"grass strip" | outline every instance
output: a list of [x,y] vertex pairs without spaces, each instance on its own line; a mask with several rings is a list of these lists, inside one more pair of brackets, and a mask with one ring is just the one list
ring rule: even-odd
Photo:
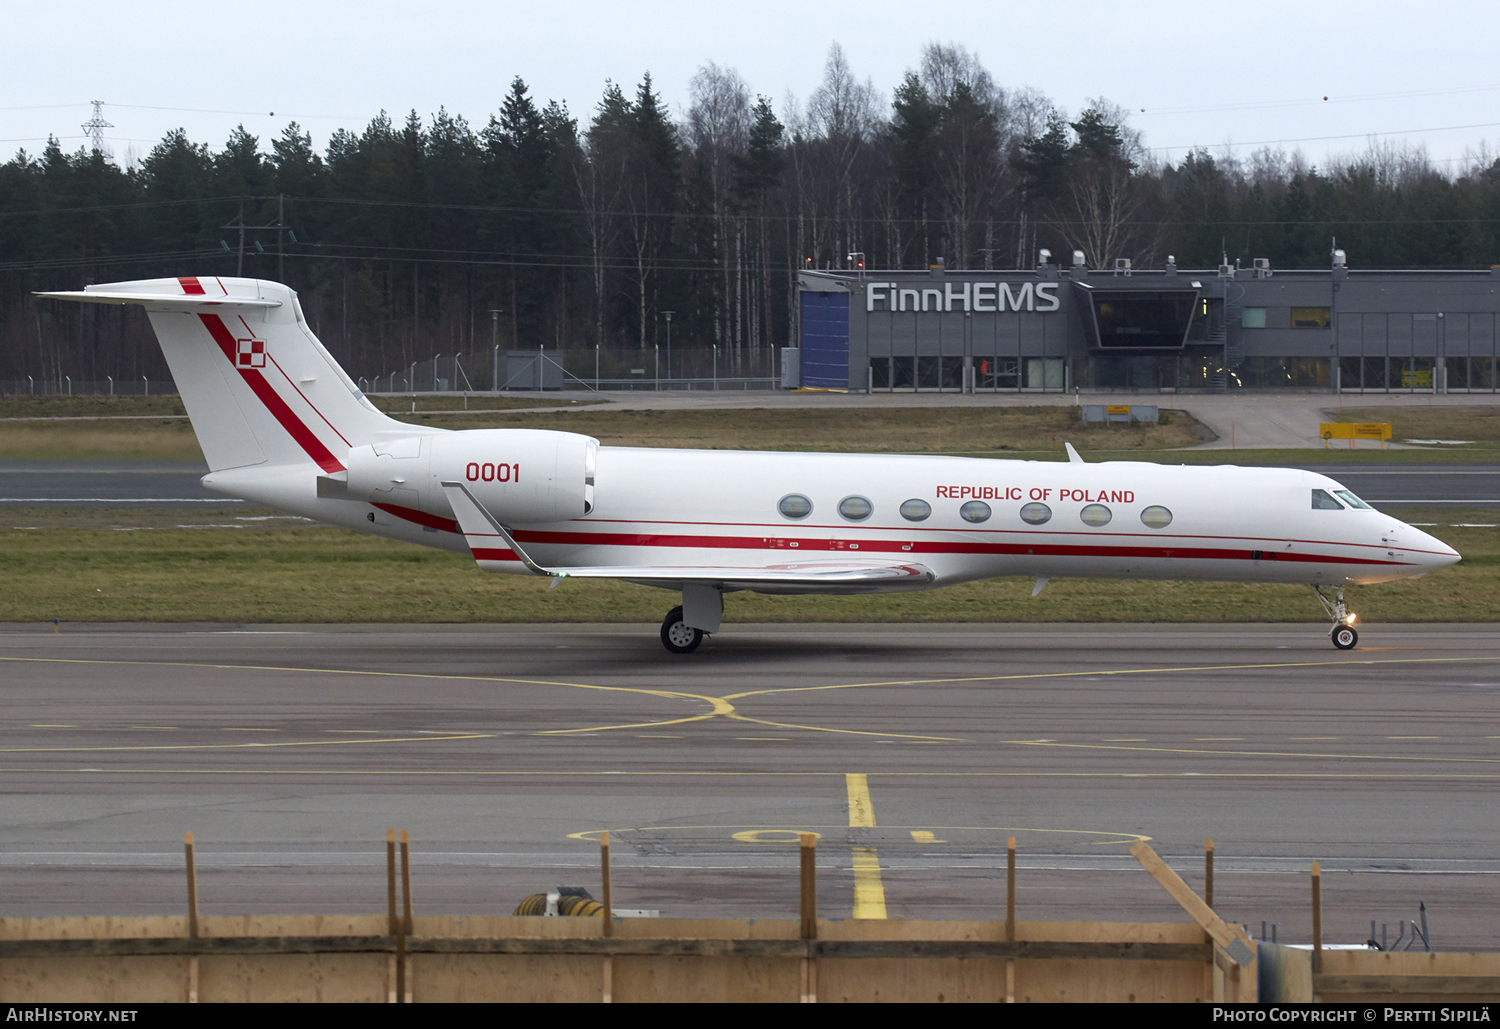
[[[546,579],[481,573],[470,558],[243,509],[177,512],[5,508],[0,526],[0,622],[198,621],[284,623],[410,622],[423,623],[656,622],[678,600],[671,592],[623,583],[571,579],[552,591]],[[1314,622],[1324,617],[1307,587],[1056,579],[1033,601],[1030,579],[1004,578],[921,593],[860,597],[771,597],[737,592],[726,597],[726,622]],[[1494,511],[1401,511],[1405,521],[1436,523],[1429,531],[1465,554],[1463,562],[1420,579],[1349,589],[1349,606],[1366,622],[1500,622],[1500,528],[1459,528],[1459,524],[1500,522]]]

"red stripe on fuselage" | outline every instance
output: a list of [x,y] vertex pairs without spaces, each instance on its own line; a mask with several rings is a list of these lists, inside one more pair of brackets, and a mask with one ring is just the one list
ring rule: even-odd
[[206,292],[199,281],[196,277],[179,277],[177,281],[186,295],[206,295]]
[[460,530],[456,521],[399,505],[375,502],[371,505],[392,515],[425,527],[458,534]]
[[219,316],[200,313],[199,317],[227,359],[282,427],[320,468],[329,473],[346,470],[344,466],[288,406],[258,369],[240,368],[237,363],[235,338]]

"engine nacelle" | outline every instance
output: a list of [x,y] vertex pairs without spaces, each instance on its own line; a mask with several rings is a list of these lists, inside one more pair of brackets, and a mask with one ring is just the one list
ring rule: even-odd
[[461,482],[497,520],[506,525],[548,523],[580,517],[592,511],[594,500],[594,475],[598,441],[584,435],[560,431],[521,429],[478,429],[403,438],[354,448],[348,454],[347,498],[414,509],[446,517],[453,516],[440,483],[447,481]]

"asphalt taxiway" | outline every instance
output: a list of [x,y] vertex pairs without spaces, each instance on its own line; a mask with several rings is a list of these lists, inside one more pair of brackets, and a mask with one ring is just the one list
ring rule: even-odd
[[1215,907],[1235,922],[1277,924],[1283,943],[1308,937],[1308,867],[1322,861],[1325,940],[1363,941],[1373,920],[1395,927],[1423,902],[1441,949],[1500,949],[1500,802],[1500,627],[1367,625],[1358,651],[1335,652],[1319,625],[1233,626],[730,626],[688,658],[665,653],[652,626],[280,627],[0,626],[0,675],[7,704],[0,725],[0,915],[169,914],[183,908],[182,831],[197,835],[201,905],[206,913],[383,911],[385,829],[411,832],[415,903],[425,913],[506,913],[524,895],[564,883],[598,888],[596,833],[613,833],[615,904],[681,916],[790,917],[796,912],[796,831],[819,833],[820,902],[824,915],[920,918],[1003,917],[1005,837],[1018,837],[1020,918],[1178,919],[1186,917],[1125,851],[1143,837],[1200,887],[1204,838],[1216,839]]

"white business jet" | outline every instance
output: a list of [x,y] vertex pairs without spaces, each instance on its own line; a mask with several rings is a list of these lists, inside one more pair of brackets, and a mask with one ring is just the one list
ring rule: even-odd
[[211,470],[202,480],[209,489],[333,525],[473,556],[484,571],[552,577],[624,580],[682,592],[660,629],[666,648],[688,654],[721,625],[724,592],[855,594],[922,590],[1001,576],[1035,577],[1034,597],[1052,577],[1223,581],[1311,585],[1329,615],[1334,646],[1352,649],[1359,639],[1342,587],[1418,576],[1461,559],[1440,540],[1372,508],[1328,476],[1302,470],[1161,465],[1139,462],[1084,463],[1069,444],[1069,463],[924,456],[749,452],[605,447],[581,433],[525,429],[445,430],[403,423],[378,412],[314,336],[290,287],[245,278],[187,277],[103,284],[42,297],[145,307]]

